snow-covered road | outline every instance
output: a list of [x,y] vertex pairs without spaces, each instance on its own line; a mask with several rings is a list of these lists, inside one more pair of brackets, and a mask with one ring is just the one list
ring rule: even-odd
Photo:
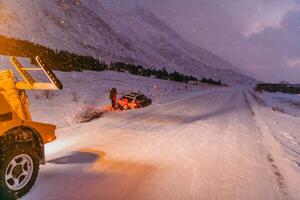
[[57,133],[58,139],[54,142],[46,146],[47,165],[41,167],[40,175],[33,189],[21,200],[77,200],[81,199],[88,200],[132,199],[141,200],[147,199],[160,200],[213,200],[217,199],[226,200],[236,199],[263,200],[290,199],[289,191],[284,179],[279,172],[274,172],[275,161],[264,144],[263,134],[256,122],[254,113],[249,104],[251,99],[246,98],[244,90],[235,88],[215,88],[207,90],[193,91],[182,94],[174,95],[172,100],[143,109],[124,112],[116,112],[107,114],[102,118],[86,124],[76,124],[69,127],[59,128]]

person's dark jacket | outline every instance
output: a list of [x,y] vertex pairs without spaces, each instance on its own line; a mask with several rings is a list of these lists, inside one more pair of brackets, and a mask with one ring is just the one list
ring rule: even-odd
[[110,99],[112,100],[116,100],[117,92],[116,88],[112,88],[110,92]]

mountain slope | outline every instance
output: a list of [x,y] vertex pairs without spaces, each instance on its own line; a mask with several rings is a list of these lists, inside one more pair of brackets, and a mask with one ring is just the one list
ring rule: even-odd
[[111,13],[102,6],[98,1],[86,0],[55,0],[51,1],[43,0],[28,0],[18,1],[2,0],[0,3],[0,12],[5,14],[0,19],[0,34],[11,36],[43,44],[52,48],[65,49],[76,53],[92,55],[107,62],[114,61],[119,61],[140,64],[146,67],[157,68],[165,67],[169,71],[177,71],[183,73],[200,77],[204,76],[222,80],[228,83],[243,83],[252,82],[253,80],[241,74],[229,63],[209,52],[186,41],[178,34],[149,11],[144,8],[136,7],[132,12],[122,15],[118,15]]

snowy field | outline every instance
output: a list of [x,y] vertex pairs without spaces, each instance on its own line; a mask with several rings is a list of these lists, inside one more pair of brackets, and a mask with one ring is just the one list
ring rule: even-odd
[[[30,93],[32,113],[34,119],[58,124],[56,141],[46,145],[47,164],[41,168],[37,182],[31,191],[21,200],[55,200],[59,199],[70,200],[112,200],[116,199],[157,200],[187,200],[244,199],[255,200],[300,199],[300,132],[300,118],[258,104],[262,99],[267,102],[273,98],[264,93],[262,97],[253,95],[249,88],[218,88],[203,86],[188,86],[184,84],[111,72],[85,72],[81,73],[58,73],[65,86],[63,91],[51,93],[48,100],[43,93]],[[88,123],[76,124],[73,120],[76,113],[89,107],[101,107],[109,104],[108,95],[110,87],[116,87],[121,95],[129,91],[141,91],[153,99],[153,105],[142,109],[123,112],[111,112],[98,119]],[[292,98],[300,101],[299,95]],[[291,98],[285,94],[280,98]],[[298,108],[293,107],[295,113]]]

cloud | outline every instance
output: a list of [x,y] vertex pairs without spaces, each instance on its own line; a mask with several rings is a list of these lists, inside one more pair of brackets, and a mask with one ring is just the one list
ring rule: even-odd
[[[300,82],[300,40],[300,10],[291,10],[283,17],[278,27],[266,27],[261,31],[257,33],[251,34],[246,40],[246,46],[250,50],[247,54],[251,57],[252,61],[251,63],[244,63],[247,65],[257,65],[253,71],[260,72],[262,67],[264,71],[268,70],[268,74],[263,74],[267,78],[263,78],[271,81],[274,80],[286,79],[292,82]],[[259,53],[257,56],[257,52]]]
[[300,68],[299,64],[300,54],[300,0],[163,0],[165,1],[157,0],[102,0],[108,5],[122,11],[128,10],[137,3],[149,8],[159,17],[168,23],[178,32],[187,39],[221,56],[243,70],[255,74],[256,78],[267,81],[279,81],[284,79],[293,82],[300,82]]

